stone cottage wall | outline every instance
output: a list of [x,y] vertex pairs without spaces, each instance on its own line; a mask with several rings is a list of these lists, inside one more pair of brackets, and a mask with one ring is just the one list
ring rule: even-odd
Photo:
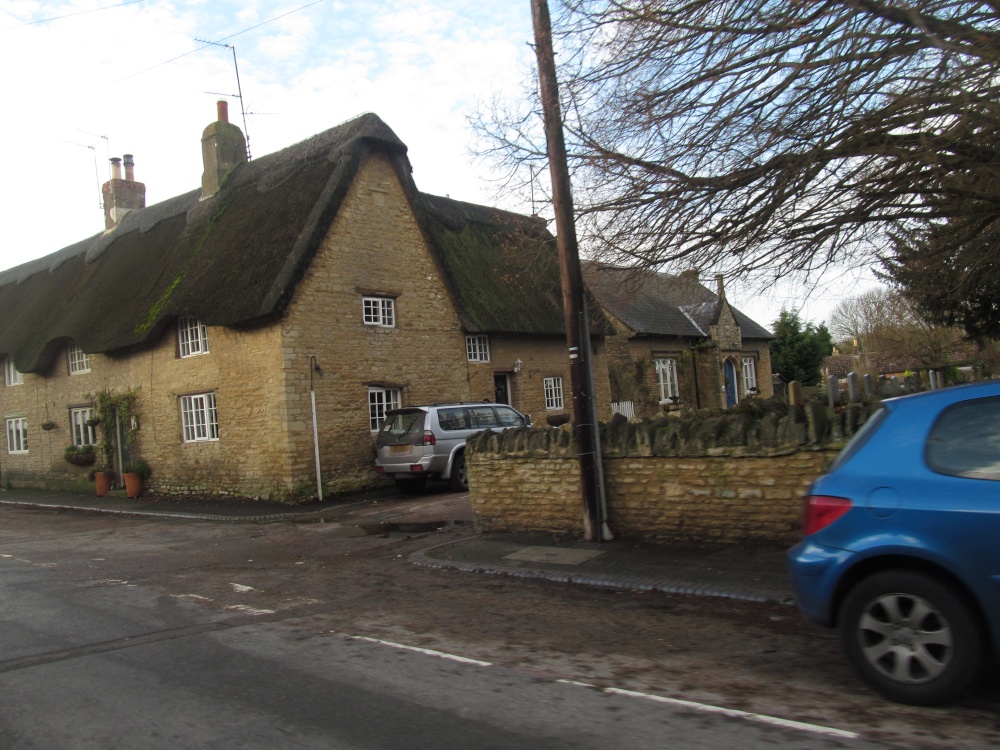
[[[668,417],[632,425],[618,415],[601,431],[609,526],[617,536],[654,541],[793,543],[800,535],[802,495],[811,481],[824,471],[843,444],[868,416],[869,408],[861,405],[834,416],[812,403],[805,409],[793,409],[785,418],[772,414],[759,418],[743,415],[687,419]],[[482,433],[470,440],[467,451],[472,501],[478,527],[481,532],[542,531],[558,534],[580,534],[582,529],[582,503],[579,485],[579,469],[570,428],[546,430],[513,430],[500,434]]]
[[[284,416],[280,408],[280,341],[273,327],[237,331],[215,327],[208,327],[208,353],[182,359],[177,352],[177,328],[170,325],[156,343],[147,350],[122,356],[91,355],[91,372],[69,375],[66,351],[59,353],[50,372],[43,374],[24,373],[22,385],[1,387],[0,406],[5,417],[25,416],[28,428],[28,452],[16,454],[0,452],[0,479],[11,486],[84,489],[92,486],[87,477],[90,468],[67,464],[62,454],[71,441],[69,409],[90,406],[89,396],[105,388],[117,393],[135,387],[139,417],[136,456],[147,461],[153,471],[147,486],[154,491],[193,493],[207,492],[268,497],[286,494],[287,459],[281,437]],[[183,443],[179,397],[204,391],[216,393],[220,437],[218,441]],[[51,431],[39,428],[45,420],[55,423]]]

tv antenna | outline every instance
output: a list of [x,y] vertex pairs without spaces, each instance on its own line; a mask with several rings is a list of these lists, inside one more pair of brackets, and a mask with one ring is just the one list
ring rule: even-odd
[[238,92],[236,95],[240,102],[240,106],[241,114],[244,126],[244,133],[246,140],[246,153],[248,162],[252,159],[250,148],[250,138],[248,129],[246,116],[239,75],[235,46],[227,44],[196,38],[195,41],[201,43],[230,49],[232,52]]
[[[104,207],[98,163],[96,156],[96,147],[93,145],[80,143],[63,139],[63,142],[92,150],[94,164],[96,185],[98,197],[98,207],[103,211]],[[94,134],[80,129],[76,129],[78,132],[98,138],[104,139],[108,156],[109,171],[110,169],[110,159],[109,140],[108,136]],[[110,178],[110,170],[109,172],[109,180]]]

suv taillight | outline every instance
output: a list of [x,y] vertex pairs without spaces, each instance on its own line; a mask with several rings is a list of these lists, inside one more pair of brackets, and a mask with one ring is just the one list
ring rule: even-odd
[[422,444],[431,446],[436,445],[436,438],[433,432],[429,431],[425,431],[423,435],[423,439]]
[[807,535],[813,534],[825,528],[843,516],[852,507],[852,502],[847,498],[817,495],[806,496],[804,503],[804,510],[803,533]]

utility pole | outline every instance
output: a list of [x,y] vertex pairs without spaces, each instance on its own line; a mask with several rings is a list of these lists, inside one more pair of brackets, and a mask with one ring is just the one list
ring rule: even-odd
[[576,234],[572,198],[560,107],[549,12],[547,0],[531,0],[536,53],[549,161],[561,272],[566,332],[571,369],[571,384],[573,400],[573,426],[580,467],[585,536],[588,541],[603,541],[612,538],[606,523],[606,508],[596,404],[594,395],[590,332]]

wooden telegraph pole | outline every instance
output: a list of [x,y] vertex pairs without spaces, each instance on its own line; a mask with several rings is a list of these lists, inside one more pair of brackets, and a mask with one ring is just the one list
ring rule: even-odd
[[580,463],[585,535],[588,541],[600,541],[612,538],[606,524],[604,489],[590,341],[590,332],[575,227],[572,197],[560,108],[549,12],[547,0],[531,0],[537,62],[549,160],[562,280],[562,286],[567,342],[571,368],[574,434]]

